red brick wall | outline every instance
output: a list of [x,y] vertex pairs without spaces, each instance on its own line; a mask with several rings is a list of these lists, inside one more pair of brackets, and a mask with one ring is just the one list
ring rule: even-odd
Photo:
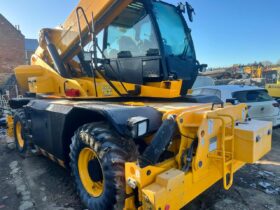
[[0,14],[0,73],[13,73],[13,70],[16,66],[25,64],[24,43],[24,36],[10,23]]

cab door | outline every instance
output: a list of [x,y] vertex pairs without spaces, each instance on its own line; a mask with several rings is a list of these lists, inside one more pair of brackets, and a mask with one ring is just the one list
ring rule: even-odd
[[133,2],[114,20],[110,26],[105,29],[104,38],[104,53],[106,57],[110,59],[110,64],[105,64],[105,73],[107,77],[125,82],[136,84],[143,84],[144,82],[155,81],[160,81],[161,76],[161,58],[158,43],[152,22],[150,16],[146,11],[142,2]]

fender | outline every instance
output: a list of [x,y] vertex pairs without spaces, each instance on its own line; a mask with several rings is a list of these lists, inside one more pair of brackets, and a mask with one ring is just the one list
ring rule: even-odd
[[127,132],[127,122],[129,118],[134,117],[141,116],[149,119],[149,122],[148,133],[152,133],[156,131],[160,126],[162,122],[162,114],[154,108],[145,106],[132,106],[116,105],[112,105],[108,104],[104,106],[105,105],[95,105],[93,104],[88,106],[83,105],[75,106],[74,110],[75,109],[79,108],[80,109],[84,109],[95,112],[99,113],[103,116],[104,116],[107,121],[117,130],[120,135],[125,136],[126,136]]
[[94,122],[105,121],[115,128],[115,129],[120,135],[130,139],[130,137],[126,136],[128,129],[127,124],[128,118],[141,116],[149,119],[148,133],[152,133],[158,130],[162,123],[162,114],[154,108],[145,106],[130,106],[118,104],[111,102],[106,103],[97,101],[90,101],[78,102],[66,100],[32,100],[26,107],[27,115],[30,120],[30,129],[33,143],[42,149],[59,159],[67,162],[69,154],[69,146],[71,142],[71,139],[77,129],[84,124]]
[[9,105],[12,109],[17,109],[21,108],[29,103],[32,99],[30,98],[14,98],[8,101]]

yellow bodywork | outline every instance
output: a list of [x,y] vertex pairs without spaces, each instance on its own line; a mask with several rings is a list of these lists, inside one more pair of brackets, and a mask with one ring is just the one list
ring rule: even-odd
[[[86,99],[95,98],[105,98],[120,97],[111,86],[100,76],[96,78],[97,96],[96,92],[93,78],[86,77],[76,78],[64,78],[60,75],[51,67],[39,57],[35,56],[37,59],[33,58],[32,65],[19,66],[15,70],[15,74],[18,84],[20,88],[23,92],[27,92],[41,94],[51,96],[63,97],[67,97],[65,91],[73,89],[78,90],[80,94],[78,98],[88,98]],[[138,85],[127,83],[123,83],[125,90],[121,83],[117,81],[111,81],[122,94],[127,94],[126,90],[129,91],[134,91],[138,88],[141,87],[141,92],[137,97],[147,97],[168,98],[172,98],[179,97],[182,84],[182,80],[175,81],[166,81],[151,83],[144,85]]]
[[278,85],[278,83],[276,84],[267,84],[265,88],[266,88],[270,96],[277,98],[280,98],[280,82]]
[[[177,210],[183,207],[200,194],[219,180],[223,178],[223,184],[225,189],[229,189],[233,183],[233,174],[245,164],[255,162],[271,150],[271,143],[272,123],[252,121],[244,122],[247,111],[245,105],[229,106],[223,109],[220,108],[212,110],[209,104],[181,109],[173,107],[174,110],[165,109],[165,116],[172,114],[176,114],[179,131],[181,135],[178,139],[174,139],[172,144],[169,149],[177,154],[175,158],[166,161],[155,166],[149,166],[145,168],[140,168],[137,163],[126,163],[125,172],[126,181],[128,185],[127,194],[130,194],[133,187],[138,190],[140,199],[144,204],[140,209],[172,209]],[[194,139],[198,139],[198,146],[190,170],[186,172],[182,171],[180,157]],[[125,209],[137,209],[134,203],[134,197],[126,198],[126,204]],[[237,121],[241,123],[236,125]]]
[[[246,105],[242,104],[234,106],[228,105],[224,108],[213,108],[208,104],[201,105],[197,104],[177,103],[157,103],[135,102],[131,102],[125,102],[125,105],[136,106],[151,106],[163,113],[163,119],[165,119],[170,115],[176,115],[179,132],[173,140],[171,146],[167,149],[177,155],[174,158],[167,160],[157,165],[144,168],[140,168],[137,163],[125,163],[126,194],[131,195],[134,190],[138,190],[138,198],[133,196],[129,197],[125,200],[125,209],[129,210],[134,209],[172,209],[176,210],[180,209],[215,183],[222,179],[224,188],[228,189],[232,186],[234,173],[246,163],[253,163],[270,151],[271,147],[271,139],[272,123],[268,122],[258,122],[252,121],[244,122],[247,115],[247,109]],[[28,90],[29,92],[67,99],[65,92],[68,89],[77,89],[81,94],[78,98],[96,98],[94,84],[92,78],[77,78],[67,79],[62,77],[42,60],[37,58],[32,66],[20,66],[15,70],[18,83],[20,87]],[[139,97],[170,98],[179,97],[182,81],[165,81],[157,83],[151,83],[141,86],[141,92]],[[197,138],[198,144],[194,158],[192,162],[190,170],[186,172],[182,171],[181,158],[184,153]],[[98,98],[103,98],[118,97],[117,93],[110,87],[104,79],[96,77]],[[133,84],[124,83],[124,86],[131,91],[135,90],[137,85]],[[116,81],[112,81],[118,88],[122,94],[126,93],[120,83]],[[139,200],[143,205],[140,207],[135,206],[135,200]],[[94,191],[97,195],[100,190]],[[239,121],[240,125],[236,125]]]
[[[63,59],[65,63],[71,64],[77,74],[81,73],[81,67],[73,59],[73,55],[79,51],[80,47],[74,50],[75,46],[79,43],[79,29],[76,14],[76,9],[80,7],[84,9],[85,14],[91,24],[94,19],[95,22],[95,33],[98,33],[112,22],[132,1],[128,0],[121,1],[109,0],[100,1],[96,0],[89,1],[87,0],[81,0],[77,6],[60,28],[50,29],[42,29],[40,40],[40,45],[31,59],[31,65],[20,66],[15,69],[16,78],[22,92],[26,92],[35,93],[49,97],[67,97],[66,90],[74,90],[79,92],[79,96],[75,96],[75,98],[85,99],[96,98],[108,98],[119,97],[119,95],[105,80],[101,75],[97,74],[95,79],[81,76],[80,77],[64,78],[55,70],[53,62],[48,52],[46,44],[42,35],[46,32],[50,40],[57,49],[59,56]],[[140,93],[134,96],[141,97],[170,98],[180,97],[181,94],[182,80],[169,81],[152,82],[141,85],[126,83],[122,83],[118,81],[110,81],[122,95],[128,95],[128,92],[136,92],[140,89]],[[90,41],[89,33],[85,19],[79,13],[80,19],[81,35],[85,37],[84,44]],[[95,16],[92,20],[92,14]]]
[[[232,186],[234,173],[245,164],[254,162],[270,151],[271,147],[271,141],[272,123],[266,122],[245,121],[247,116],[247,107],[243,103],[235,106],[229,105],[223,108],[213,107],[209,104],[194,104],[165,102],[161,103],[149,103],[139,100],[144,97],[155,98],[176,98],[185,94],[180,92],[184,83],[180,80],[152,82],[141,85],[111,81],[121,94],[125,95],[129,92],[134,92],[138,100],[121,103],[130,106],[150,106],[160,111],[163,115],[163,121],[171,115],[176,117],[178,128],[177,132],[168,148],[175,156],[156,165],[151,165],[141,169],[137,162],[125,162],[126,197],[124,209],[129,210],[135,209],[152,210],[167,209],[178,210],[184,206],[215,183],[222,179],[224,188],[228,189]],[[64,78],[55,71],[52,62],[49,58],[44,42],[40,42],[40,46],[32,57],[31,66],[20,66],[15,69],[16,78],[20,89],[24,92],[35,93],[39,96],[47,98],[58,98],[57,103],[63,103],[67,104],[74,103],[79,99],[112,98],[121,97],[105,80],[102,76],[97,74],[96,78],[82,77]],[[60,56],[64,58],[65,54],[78,41],[78,29],[74,10],[61,29],[51,29],[47,31],[52,42],[57,48]],[[131,1],[127,0],[119,2],[115,9],[104,20],[102,17],[115,1],[111,0],[102,1],[94,0],[83,0],[78,4],[85,9],[86,16],[90,17],[92,11],[97,19],[101,17],[103,24],[97,24],[96,28],[97,32],[107,26]],[[94,197],[98,197],[104,190],[100,183],[87,183],[88,174],[84,173],[86,167],[85,163],[95,156],[89,151],[85,150],[81,155],[79,168],[80,174],[85,186],[98,185],[95,190],[87,189],[88,193]],[[197,145],[189,170],[183,171],[182,157],[195,140]],[[66,94],[70,89],[80,94],[77,96],[70,96]],[[86,31],[86,22],[81,22],[82,31]],[[153,136],[148,136],[145,140],[149,144]],[[138,190],[138,198],[133,194],[134,190]],[[141,207],[136,206],[137,201],[143,203]],[[55,158],[43,150],[43,154]],[[77,74],[82,69],[77,68]],[[65,100],[74,98],[75,100]]]

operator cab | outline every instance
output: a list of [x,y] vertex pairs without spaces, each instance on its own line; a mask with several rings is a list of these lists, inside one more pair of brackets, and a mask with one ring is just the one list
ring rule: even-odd
[[198,73],[199,67],[196,57],[191,34],[191,30],[189,29],[180,9],[173,5],[160,1],[134,1],[104,30],[104,41],[103,45],[104,55],[110,60],[110,64],[104,65],[106,76],[112,80],[116,79],[116,73],[123,82],[138,84],[144,84],[148,82],[157,82],[165,80],[173,80],[182,79],[185,85],[184,89],[190,89],[192,86]]
[[[97,41],[95,38],[96,34],[92,33],[93,37],[93,43],[89,42],[84,47],[83,42],[87,42],[87,39],[83,40],[82,34],[80,32],[80,42],[76,47],[82,47],[72,60],[72,63],[66,63],[72,77],[85,75],[91,77],[95,75],[94,69],[98,68],[106,79],[106,81],[116,81],[142,85],[147,85],[163,81],[182,80],[181,95],[185,95],[188,90],[191,89],[199,72],[206,65],[200,65],[196,58],[196,56],[190,30],[182,13],[187,11],[190,21],[192,21],[192,14],[194,10],[188,3],[177,6],[160,1],[152,0],[137,0],[129,4],[104,30],[99,36],[103,37],[103,50],[96,46]],[[77,64],[81,66],[81,72],[77,73],[76,69]],[[100,52],[99,56],[97,53],[97,47]],[[96,58],[102,55],[102,59]],[[78,18],[78,23],[80,22],[80,18]],[[88,28],[92,27],[88,24]]]

